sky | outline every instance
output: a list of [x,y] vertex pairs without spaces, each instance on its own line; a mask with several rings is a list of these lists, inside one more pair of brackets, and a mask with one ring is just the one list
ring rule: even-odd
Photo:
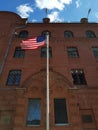
[[50,18],[50,22],[80,22],[80,19],[86,17],[84,18],[88,18],[88,21],[91,22],[98,22],[98,0],[8,0],[8,3],[7,0],[1,0],[0,3],[0,11],[8,11],[13,12],[17,14],[22,18],[28,18],[28,22],[42,22],[42,19],[46,17]]

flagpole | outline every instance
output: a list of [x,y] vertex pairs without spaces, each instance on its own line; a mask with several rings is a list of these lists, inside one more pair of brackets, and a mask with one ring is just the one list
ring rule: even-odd
[[46,72],[46,76],[47,74],[46,79],[46,130],[49,130],[49,123],[50,125],[49,118],[49,34],[47,31],[46,38],[47,54],[47,58],[46,69],[47,67]]
[[91,11],[91,7],[88,11],[87,18],[88,18]]

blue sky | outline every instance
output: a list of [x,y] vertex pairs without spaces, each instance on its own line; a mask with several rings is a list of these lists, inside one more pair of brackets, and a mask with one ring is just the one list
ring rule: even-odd
[[42,22],[42,20],[45,16],[46,18],[46,8],[48,9],[47,13],[47,17],[49,17],[52,23],[53,22],[79,22],[81,18],[86,17],[87,17],[89,9],[91,9],[91,10],[88,17],[90,23],[91,22],[98,22],[98,0],[8,0],[8,2],[5,1],[7,0],[1,0],[0,3],[0,11],[9,11],[14,12],[18,14],[23,18],[28,18],[28,21],[31,22]]

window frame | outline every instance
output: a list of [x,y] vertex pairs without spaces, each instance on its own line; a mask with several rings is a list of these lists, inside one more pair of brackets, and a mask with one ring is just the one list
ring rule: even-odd
[[[19,70],[10,70],[8,76],[6,84],[8,86],[19,86],[21,78],[21,72],[23,71]],[[16,71],[16,75],[15,73]],[[18,78],[18,82],[17,80]]]
[[[47,47],[45,46],[43,47],[41,47],[41,52],[40,57],[42,58],[46,58],[47,54]],[[49,58],[52,58],[52,47],[49,47]]]
[[21,47],[16,47],[14,53],[13,57],[16,58],[24,58],[25,56],[25,50],[21,49]]
[[83,69],[71,69],[71,73],[73,81],[73,84],[76,85],[87,85],[86,79],[85,76]]
[[[28,107],[27,112],[26,124],[28,127],[39,126],[41,125],[41,98],[29,98],[28,101]],[[30,101],[30,100],[34,101],[38,100],[36,101],[39,101],[40,108],[39,115],[40,113],[39,117],[40,115],[39,119],[40,117],[39,124],[28,124],[27,121],[28,123],[28,118],[30,118],[34,117],[35,116],[30,117],[29,117],[29,113],[30,115],[31,116],[31,112],[29,111],[30,109],[30,104],[31,106]],[[33,113],[35,115],[36,113],[37,112]],[[33,101],[33,103],[34,103],[34,102]],[[38,108],[39,108],[39,107],[38,106]],[[33,108],[32,109],[33,111]]]
[[47,31],[49,35],[49,39],[51,36],[51,32],[47,30],[45,30],[41,33],[43,34],[41,35],[46,37]]
[[77,47],[67,47],[67,53],[69,58],[79,58],[79,54],[78,49]]
[[27,30],[23,30],[19,32],[18,38],[28,38],[28,34],[29,34]]
[[93,123],[93,119],[91,114],[84,114],[80,115],[82,116],[82,123]]
[[93,54],[95,58],[98,58],[98,46],[93,46],[92,49]]
[[[94,126],[96,121],[95,122],[94,112],[93,114],[93,109],[80,109],[80,116],[82,125],[87,126],[89,125]],[[83,120],[83,115],[84,117],[84,119],[86,115],[86,119]]]
[[[67,104],[66,104],[66,98],[54,98],[54,122],[56,126],[64,126],[64,125],[69,125],[69,121],[68,121]],[[62,121],[60,121],[60,119],[61,118],[60,115],[63,116],[63,120],[61,119]],[[60,103],[61,100],[63,101],[63,104],[62,104],[62,102]],[[59,118],[58,119],[55,118],[59,116]],[[58,104],[59,104],[59,107],[55,107],[58,106]],[[62,113],[62,110],[64,110],[63,113]],[[59,110],[55,108],[59,108]],[[57,111],[60,111],[57,113]],[[59,102],[59,103],[57,103],[57,102]],[[63,107],[62,105],[64,105]],[[64,114],[66,115],[64,116]],[[57,121],[57,120],[59,120]],[[57,100],[58,100],[58,101]],[[57,101],[57,102],[56,101]],[[56,103],[57,103],[57,104]],[[65,103],[65,104],[64,104]],[[62,113],[62,114],[61,113]],[[60,122],[59,121],[60,121]],[[62,122],[63,121],[63,122]]]
[[89,30],[87,30],[86,33],[86,37],[89,38],[96,38],[96,36],[94,32],[95,31]]
[[65,30],[67,31],[64,31],[64,38],[73,38],[74,36],[73,32],[69,30]]

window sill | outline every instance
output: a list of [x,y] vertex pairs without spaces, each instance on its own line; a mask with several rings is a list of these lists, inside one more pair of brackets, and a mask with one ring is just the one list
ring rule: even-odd
[[78,89],[87,88],[89,87],[86,85],[74,85],[74,89]]
[[55,124],[55,126],[69,126],[69,123],[65,123],[63,124]]
[[39,127],[41,125],[27,125],[27,127]]

